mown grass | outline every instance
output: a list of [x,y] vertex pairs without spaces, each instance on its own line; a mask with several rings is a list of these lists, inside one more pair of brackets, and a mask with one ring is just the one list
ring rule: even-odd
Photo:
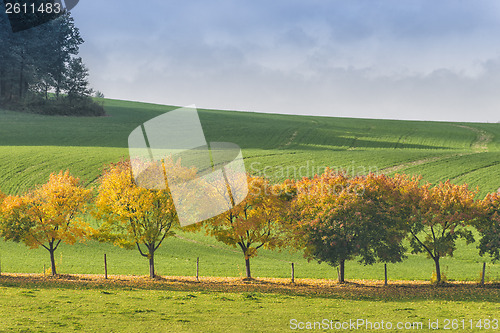
[[[168,238],[155,255],[157,274],[172,276],[196,276],[196,260],[200,257],[199,276],[245,277],[245,268],[243,256],[240,250],[220,243],[213,238],[200,233],[186,233],[181,231],[176,238]],[[56,254],[56,261],[60,274],[104,274],[104,254],[107,255],[109,274],[128,275],[148,275],[148,262],[135,250],[126,250],[107,244],[89,242],[85,244],[61,245]],[[325,263],[319,264],[314,261],[308,262],[299,252],[259,250],[258,256],[251,259],[252,275],[256,277],[279,278],[289,278],[291,274],[291,263],[295,263],[295,278],[336,279],[336,269]],[[486,281],[500,281],[500,264],[492,264],[488,258],[481,258],[475,245],[467,245],[461,241],[453,258],[441,258],[442,271],[449,280],[462,281],[479,281],[483,262],[487,262]],[[42,273],[45,265],[48,274],[50,263],[48,253],[44,248],[32,250],[23,245],[10,242],[0,242],[0,250],[2,271],[14,273]],[[388,264],[389,280],[429,280],[434,270],[433,261],[422,254],[416,255],[408,254],[408,258],[400,263]],[[349,261],[346,265],[346,279],[365,279],[380,280],[384,278],[384,266],[380,263],[370,266],[365,266],[355,261]]]
[[[0,317],[2,321],[1,332],[33,331],[42,332],[90,331],[95,332],[149,332],[153,331],[178,332],[280,332],[293,330],[295,323],[318,322],[325,320],[332,324],[360,320],[390,323],[395,326],[399,322],[409,325],[421,325],[423,332],[429,331],[429,322],[439,322],[439,328],[443,330],[446,319],[471,320],[476,324],[478,320],[498,320],[499,288],[479,288],[473,285],[452,285],[446,288],[438,288],[413,284],[401,284],[392,286],[347,284],[343,285],[330,284],[319,281],[299,281],[295,286],[279,281],[231,281],[203,280],[199,283],[185,280],[168,279],[163,281],[136,280],[132,283],[118,278],[95,283],[85,281],[44,280],[39,278],[13,277],[0,277]],[[475,327],[464,331],[484,331]],[[367,331],[363,325],[358,330]]]

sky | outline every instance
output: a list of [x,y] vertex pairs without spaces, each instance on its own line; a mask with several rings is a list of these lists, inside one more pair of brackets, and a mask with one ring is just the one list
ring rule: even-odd
[[81,47],[80,54],[89,68],[91,85],[110,98],[183,106],[194,104],[200,108],[221,109],[290,114],[393,119],[490,122],[500,122],[500,1],[418,0],[189,0],[180,1],[160,0],[137,1],[126,0],[83,0],[71,11],[85,43]]

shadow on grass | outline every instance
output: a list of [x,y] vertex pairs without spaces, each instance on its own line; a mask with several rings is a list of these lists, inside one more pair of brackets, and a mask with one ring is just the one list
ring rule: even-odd
[[106,280],[103,276],[95,275],[61,275],[53,277],[31,274],[3,274],[0,278],[0,287],[29,288],[44,288],[49,289],[56,288],[100,290],[104,289],[184,291],[196,292],[233,293],[252,292],[321,298],[329,298],[355,300],[394,301],[423,300],[431,299],[436,300],[496,302],[500,299],[500,283],[488,283],[482,287],[476,283],[454,282],[439,286],[435,286],[425,281],[392,281],[388,286],[384,286],[383,281],[357,280],[341,284],[331,280],[298,279],[292,284],[289,279],[281,279],[257,278],[250,280],[239,278],[233,278],[201,277],[198,282],[195,277],[159,277],[152,279],[146,276],[111,276]]

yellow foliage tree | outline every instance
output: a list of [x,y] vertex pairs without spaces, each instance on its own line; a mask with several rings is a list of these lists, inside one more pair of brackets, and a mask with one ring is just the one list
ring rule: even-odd
[[209,220],[204,224],[207,234],[214,235],[217,240],[234,247],[239,247],[242,251],[245,259],[246,277],[251,279],[250,258],[256,256],[259,248],[275,249],[283,247],[288,244],[288,239],[282,219],[286,216],[286,212],[291,202],[292,194],[289,190],[289,182],[285,181],[284,183],[275,185],[271,184],[265,179],[260,177],[248,176],[249,193],[246,198],[238,205],[232,204],[233,208],[228,211]]
[[62,172],[51,174],[47,183],[36,189],[22,196],[6,196],[0,208],[1,223],[0,228],[0,233],[6,240],[21,241],[31,248],[44,247],[50,254],[52,276],[57,274],[55,263],[54,254],[61,243],[73,244],[78,241],[83,240],[93,231],[84,221],[79,218],[79,214],[83,213],[92,195],[92,191],[81,186],[78,179],[70,175],[68,171]]
[[[131,249],[136,246],[141,255],[149,259],[149,271],[151,279],[155,277],[154,256],[156,251],[167,237],[174,235],[172,228],[178,224],[178,218],[169,189],[152,190],[137,186],[133,180],[130,161],[123,161],[116,164],[111,164],[103,173],[96,202],[96,211],[95,216],[103,221],[98,232],[98,238],[102,241],[109,241],[120,247]],[[180,167],[180,165],[170,164],[166,167],[176,167],[180,170],[178,174],[180,178],[191,178],[195,177],[195,171]],[[151,185],[160,181],[165,181],[164,174],[158,174],[153,167],[149,175],[152,176]],[[144,181],[148,181],[148,174],[147,169],[144,176]]]

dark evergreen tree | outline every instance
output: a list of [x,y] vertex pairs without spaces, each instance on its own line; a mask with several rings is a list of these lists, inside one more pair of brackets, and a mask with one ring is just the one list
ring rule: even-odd
[[82,59],[78,57],[79,58],[72,58],[69,62],[66,70],[66,74],[65,89],[69,99],[71,105],[74,100],[88,96],[92,93],[92,89],[89,88],[88,75],[88,70],[83,63]]
[[[105,114],[103,108],[90,99],[91,90],[88,83],[88,71],[83,62],[78,56],[80,45],[84,42],[72,18],[68,12],[62,13],[56,18],[30,29],[14,32],[9,21],[9,17],[5,14],[5,5],[0,0],[0,107],[10,109],[41,113],[56,114],[99,115]],[[28,16],[26,20],[35,19]]]

